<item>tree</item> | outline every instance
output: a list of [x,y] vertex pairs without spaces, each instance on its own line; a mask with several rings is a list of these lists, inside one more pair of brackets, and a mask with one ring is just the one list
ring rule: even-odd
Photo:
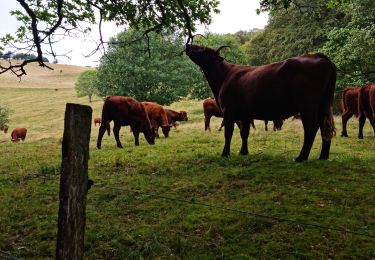
[[339,9],[327,8],[327,0],[298,0],[287,9],[276,9],[272,11],[270,18],[269,23],[264,30],[257,33],[246,43],[245,50],[249,58],[252,65],[257,65],[279,61],[294,56],[316,51],[322,47],[327,40],[327,35],[330,30],[335,27],[341,27],[347,23],[347,16]]
[[[204,81],[200,71],[190,61],[186,56],[180,55],[183,48],[183,39],[178,35],[171,33],[163,33],[162,35],[150,32],[148,41],[144,40],[131,45],[126,46],[116,43],[121,42],[127,42],[134,38],[138,38],[142,32],[134,29],[130,29],[119,34],[111,40],[110,46],[107,55],[103,56],[98,69],[98,87],[99,95],[103,96],[112,95],[122,95],[131,96],[139,100],[146,101],[154,101],[163,104],[168,104],[178,99],[189,95],[191,86],[197,84],[201,86]],[[148,47],[152,53],[151,57],[144,50]]]
[[6,107],[1,107],[0,105],[0,126],[8,124],[9,122],[10,109]]
[[[92,29],[92,24],[98,22],[100,36],[102,21],[110,21],[114,22],[119,26],[129,26],[135,28],[146,28],[140,38],[147,38],[149,33],[153,31],[159,33],[165,30],[173,30],[178,29],[183,34],[191,37],[196,28],[196,23],[205,24],[209,24],[211,20],[210,16],[212,12],[218,12],[218,0],[178,0],[174,1],[166,0],[144,0],[128,1],[88,0],[84,1],[80,0],[73,0],[69,1],[59,0],[17,0],[20,5],[20,10],[15,10],[10,13],[21,23],[15,35],[7,34],[0,39],[1,44],[0,49],[15,47],[18,50],[23,49],[31,53],[36,53],[36,58],[23,61],[21,64],[11,64],[8,66],[0,65],[0,74],[7,71],[11,71],[20,77],[26,74],[25,67],[29,62],[38,62],[40,66],[51,68],[44,63],[42,56],[44,52],[48,52],[55,59],[59,54],[55,53],[53,46],[56,41],[61,40],[61,35],[66,35],[70,37],[78,37]],[[98,49],[103,48],[105,44],[101,36],[98,42]],[[97,11],[99,14],[99,18],[94,17]]]
[[329,55],[336,65],[338,69],[338,79],[337,83],[340,89],[350,86],[357,86],[375,82],[375,2],[371,0],[354,0],[343,6],[342,9],[351,20],[345,26],[334,28],[328,33],[328,40],[322,48],[321,51]]
[[82,72],[75,83],[75,89],[78,97],[88,96],[90,103],[92,100],[92,96],[97,93],[97,87],[98,71],[96,70],[88,70],[83,72]]

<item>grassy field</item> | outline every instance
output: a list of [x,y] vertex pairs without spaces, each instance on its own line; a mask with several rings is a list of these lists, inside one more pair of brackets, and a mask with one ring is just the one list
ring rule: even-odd
[[[374,154],[375,144],[372,131],[366,123],[363,140],[357,140],[357,120],[349,120],[349,138],[334,137],[330,161],[319,161],[320,135],[316,140],[308,162],[296,163],[292,160],[298,155],[303,137],[301,122],[287,120],[281,132],[265,131],[262,121],[256,121],[257,130],[252,130],[249,143],[250,156],[239,156],[240,138],[237,128],[232,143],[232,154],[230,158],[220,158],[224,140],[223,135],[215,130],[220,125],[221,119],[213,119],[211,133],[204,132],[201,101],[184,100],[171,105],[175,109],[187,109],[190,121],[181,123],[177,129],[172,129],[169,139],[162,137],[152,146],[147,144],[142,135],[139,148],[134,146],[134,140],[127,126],[121,129],[121,138],[124,148],[116,148],[113,136],[105,136],[101,150],[95,149],[98,127],[92,126],[90,149],[89,174],[94,183],[87,196],[87,218],[85,238],[85,256],[89,259],[127,259],[131,258],[164,259],[306,259],[349,258],[370,259],[375,257],[375,175]],[[97,97],[90,105],[87,98],[76,98],[72,87],[56,90],[52,88],[2,88],[0,90],[1,100],[12,109],[10,128],[21,126],[29,129],[25,143],[10,143],[10,134],[0,133],[0,258],[8,252],[15,257],[27,259],[46,259],[54,257],[57,220],[59,181],[59,169],[61,161],[61,141],[63,130],[63,118],[66,102],[74,102],[92,106],[94,117],[100,115],[103,100]],[[340,121],[337,117],[336,125],[340,134]]]

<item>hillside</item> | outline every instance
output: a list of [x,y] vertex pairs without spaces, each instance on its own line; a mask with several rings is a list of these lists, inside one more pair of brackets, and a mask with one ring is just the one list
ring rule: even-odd
[[[25,69],[27,74],[20,79],[13,74],[9,72],[0,75],[0,88],[48,88],[55,89],[66,88],[70,88],[74,87],[75,82],[80,73],[86,70],[93,69],[90,67],[85,67],[70,65],[61,64],[45,63],[49,66],[53,68],[53,70],[49,70],[48,68],[44,68],[40,67],[37,63],[32,63],[27,65]],[[8,61],[0,59],[0,65],[5,65]]]

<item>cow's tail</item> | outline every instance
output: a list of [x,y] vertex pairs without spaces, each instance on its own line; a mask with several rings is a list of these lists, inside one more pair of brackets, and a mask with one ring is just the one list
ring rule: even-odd
[[107,132],[108,136],[110,136],[110,126],[109,121],[110,123],[110,117],[109,112],[110,110],[109,105],[110,107],[110,102],[107,101],[109,97],[107,97],[103,105],[102,114],[102,122],[101,126],[105,127]]
[[333,107],[334,97],[336,82],[336,67],[334,63],[330,61],[328,57],[324,57],[329,61],[331,68],[331,70],[327,87],[323,100],[322,109],[324,110],[320,112],[324,113],[323,114],[323,120],[321,128],[322,137],[324,141],[329,141],[336,135],[336,131],[335,126],[333,115]]

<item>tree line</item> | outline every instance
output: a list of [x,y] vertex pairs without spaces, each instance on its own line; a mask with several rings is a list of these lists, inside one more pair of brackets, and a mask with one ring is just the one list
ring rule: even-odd
[[[35,59],[37,56],[33,54],[25,53],[14,53],[10,51],[8,51],[4,53],[1,50],[0,53],[0,59],[11,60],[9,59],[18,60],[22,60]],[[49,62],[49,59],[43,56],[42,58],[43,62]]]
[[[203,37],[196,37],[195,44],[207,46],[215,48],[224,45],[231,46],[221,53],[229,62],[254,66],[270,63],[306,53],[321,52],[327,55],[336,64],[338,73],[337,82],[337,97],[341,96],[339,91],[349,86],[356,86],[375,82],[375,11],[375,0],[352,0],[336,6],[329,0],[298,0],[286,8],[274,8],[270,10],[268,25],[263,30],[254,29],[247,31],[242,31],[232,34],[207,34]],[[180,55],[184,47],[184,41],[182,37],[173,31],[165,31],[161,34],[151,33],[148,38],[130,45],[133,39],[139,38],[142,30],[136,29],[128,29],[110,40],[108,53],[102,57],[100,64],[95,72],[89,72],[95,79],[92,84],[94,88],[84,87],[77,80],[76,89],[81,96],[88,95],[85,91],[101,96],[114,95],[129,95],[141,100],[148,100],[168,104],[182,97],[197,98],[205,98],[211,95],[210,90],[201,72],[185,55]]]

